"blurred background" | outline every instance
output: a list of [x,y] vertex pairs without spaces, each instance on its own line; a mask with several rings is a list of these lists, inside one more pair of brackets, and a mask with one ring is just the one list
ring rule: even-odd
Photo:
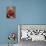
[[[46,0],[0,0],[0,44],[7,44],[8,43],[8,39],[7,38],[9,33],[12,32],[16,32],[17,35],[18,33],[17,25],[20,24],[46,24]],[[7,6],[16,6],[16,18],[14,19],[10,19],[6,18],[6,12]],[[18,43],[18,39],[17,41],[18,38],[18,36],[16,40],[15,43]],[[35,46],[38,46],[35,44],[34,42]],[[44,43],[43,42],[43,44],[44,44]],[[42,46],[42,45],[41,44],[41,46]]]

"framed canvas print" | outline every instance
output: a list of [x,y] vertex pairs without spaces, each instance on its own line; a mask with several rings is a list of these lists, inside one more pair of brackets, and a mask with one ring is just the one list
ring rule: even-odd
[[19,24],[18,27],[18,36],[19,40],[17,40],[21,43],[20,46],[28,46],[26,45],[31,46],[33,42],[38,43],[36,42],[40,42],[39,44],[42,45],[40,44],[41,42],[45,42],[46,40],[46,25],[44,24]]
[[8,6],[7,9],[6,17],[9,18],[16,18],[16,7],[12,6]]
[[46,41],[46,25],[37,25],[25,24],[20,25],[22,24],[20,24],[18,28],[20,28],[20,30],[18,29],[20,32],[20,40],[24,40],[25,38],[25,40],[38,41]]

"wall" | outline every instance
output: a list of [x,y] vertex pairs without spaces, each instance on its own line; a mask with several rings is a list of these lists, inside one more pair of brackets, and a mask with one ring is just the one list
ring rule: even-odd
[[16,8],[17,12],[17,14],[19,18],[19,19],[18,23],[21,24],[46,24],[46,0],[17,0],[16,5],[17,10]]

